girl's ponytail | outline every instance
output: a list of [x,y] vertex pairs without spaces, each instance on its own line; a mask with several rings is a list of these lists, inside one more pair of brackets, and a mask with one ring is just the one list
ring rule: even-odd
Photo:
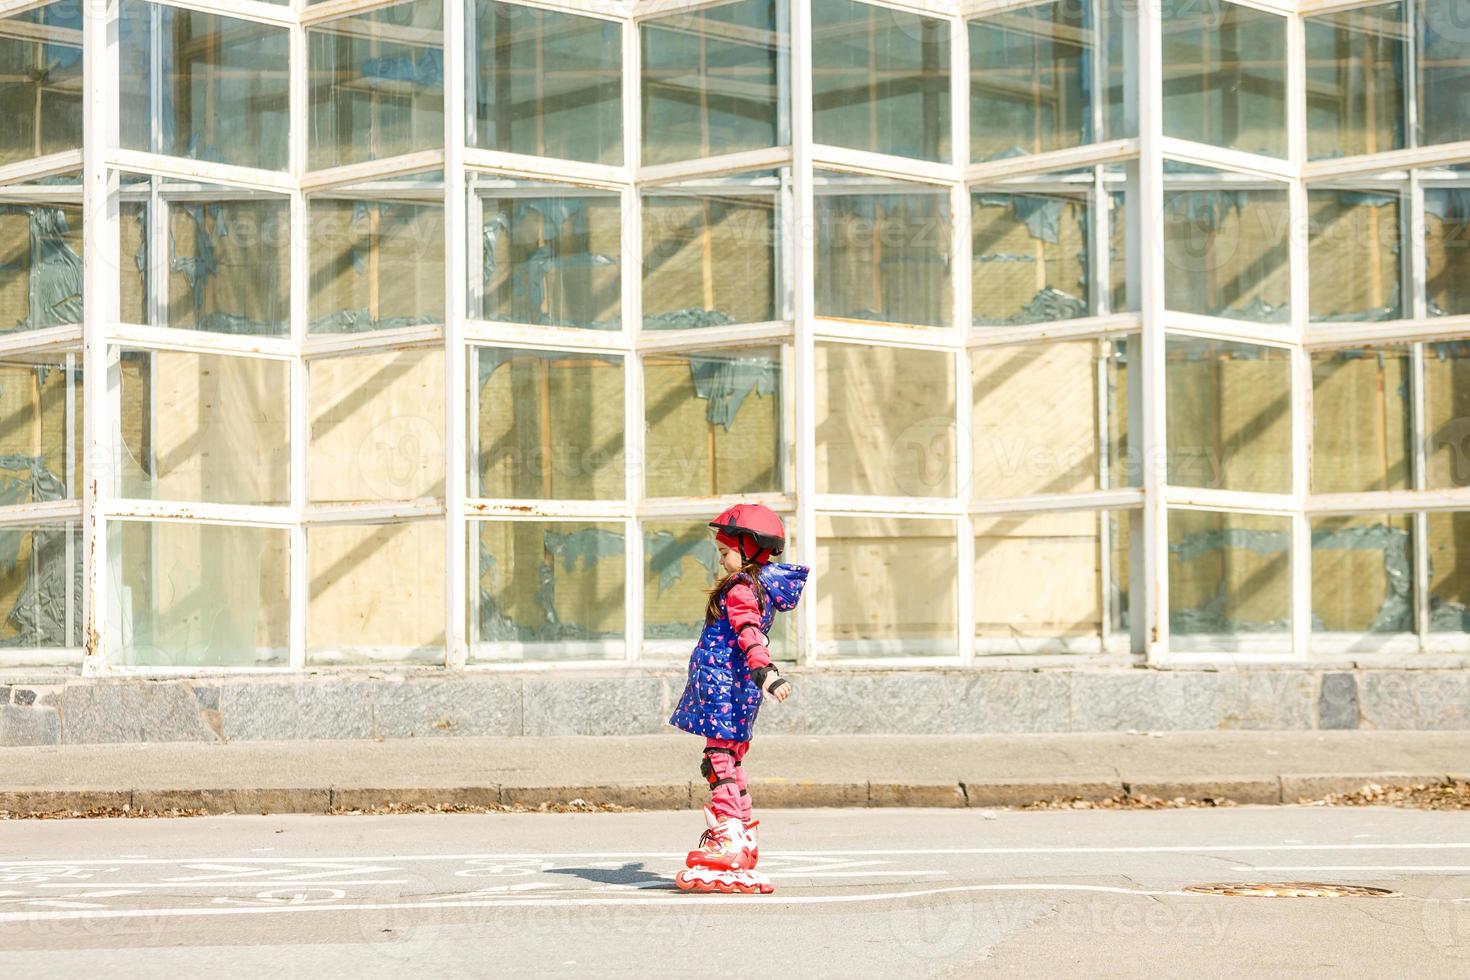
[[726,574],[709,591],[709,597],[706,609],[705,626],[711,624],[718,620],[722,614],[720,601],[733,579],[742,575],[749,579],[761,613],[765,611],[767,599],[765,589],[761,582],[759,574],[762,564],[754,561],[747,561],[740,571]]

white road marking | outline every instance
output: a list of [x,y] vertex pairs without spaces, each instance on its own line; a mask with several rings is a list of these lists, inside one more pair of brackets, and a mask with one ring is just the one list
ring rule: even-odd
[[1470,873],[1470,866],[1402,865],[1312,865],[1310,866],[1252,866],[1235,869],[1240,870],[1281,872],[1299,872],[1314,871],[1343,872],[1348,871],[1379,872]]
[[1211,898],[1176,890],[1131,889],[1126,887],[1064,883],[1019,883],[966,885],[882,893],[811,896],[729,896],[716,894],[639,898],[575,898],[515,899],[472,901],[465,900],[338,905],[314,904],[156,909],[115,909],[22,913],[0,913],[0,922],[15,921],[29,922],[68,919],[211,916],[216,915],[271,914],[332,911],[343,912],[472,908],[615,906],[660,906],[691,903],[708,904],[755,903],[761,905],[802,905],[867,903],[965,892],[1070,892],[1116,894],[1135,897],[1172,897]]
[[[253,879],[249,881],[169,881],[146,883],[121,883],[105,882],[109,887],[124,888],[163,888],[174,889],[197,888],[250,888],[259,889],[269,886],[303,884],[313,886],[401,885],[409,883],[409,879],[375,880],[323,881],[314,879],[307,881],[292,879]],[[77,883],[52,883],[36,885],[40,888],[78,888]]]
[[815,871],[805,872],[794,869],[776,872],[782,880],[794,878],[800,879],[815,878],[927,875],[945,875],[949,872],[937,870],[875,870],[853,871]]
[[[1470,851],[1470,842],[1432,842],[1420,843],[1387,843],[1190,845],[1071,847],[1022,847],[781,851],[770,854],[781,859],[876,856],[1042,855],[1137,854],[1328,851],[1453,850]],[[520,852],[351,856],[336,858],[243,857],[126,859],[122,858],[6,861],[0,867],[9,868],[120,864],[141,865],[236,864],[288,864],[325,865],[329,863],[359,865],[363,862],[463,861],[492,860],[507,862],[556,859],[659,860],[681,860],[687,852],[647,851],[636,852],[584,851],[580,852]]]

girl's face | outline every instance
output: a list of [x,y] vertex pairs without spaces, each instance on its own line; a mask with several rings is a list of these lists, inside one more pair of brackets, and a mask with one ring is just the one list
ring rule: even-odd
[[742,558],[738,552],[721,543],[717,543],[720,565],[726,572],[733,573],[739,571],[743,565]]

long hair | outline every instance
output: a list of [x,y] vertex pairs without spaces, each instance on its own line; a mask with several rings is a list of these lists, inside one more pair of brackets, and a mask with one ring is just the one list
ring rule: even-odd
[[733,578],[744,574],[750,581],[760,610],[764,613],[767,597],[759,576],[761,563],[753,561],[746,561],[738,572],[726,573],[709,591],[709,597],[706,609],[705,625],[707,626],[717,621],[722,614],[720,601]]

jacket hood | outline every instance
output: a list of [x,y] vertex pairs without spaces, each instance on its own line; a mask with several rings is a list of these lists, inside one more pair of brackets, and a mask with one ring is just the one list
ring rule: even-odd
[[808,567],[790,564],[773,563],[762,566],[759,572],[760,582],[775,610],[787,612],[795,608],[799,600],[810,571]]

